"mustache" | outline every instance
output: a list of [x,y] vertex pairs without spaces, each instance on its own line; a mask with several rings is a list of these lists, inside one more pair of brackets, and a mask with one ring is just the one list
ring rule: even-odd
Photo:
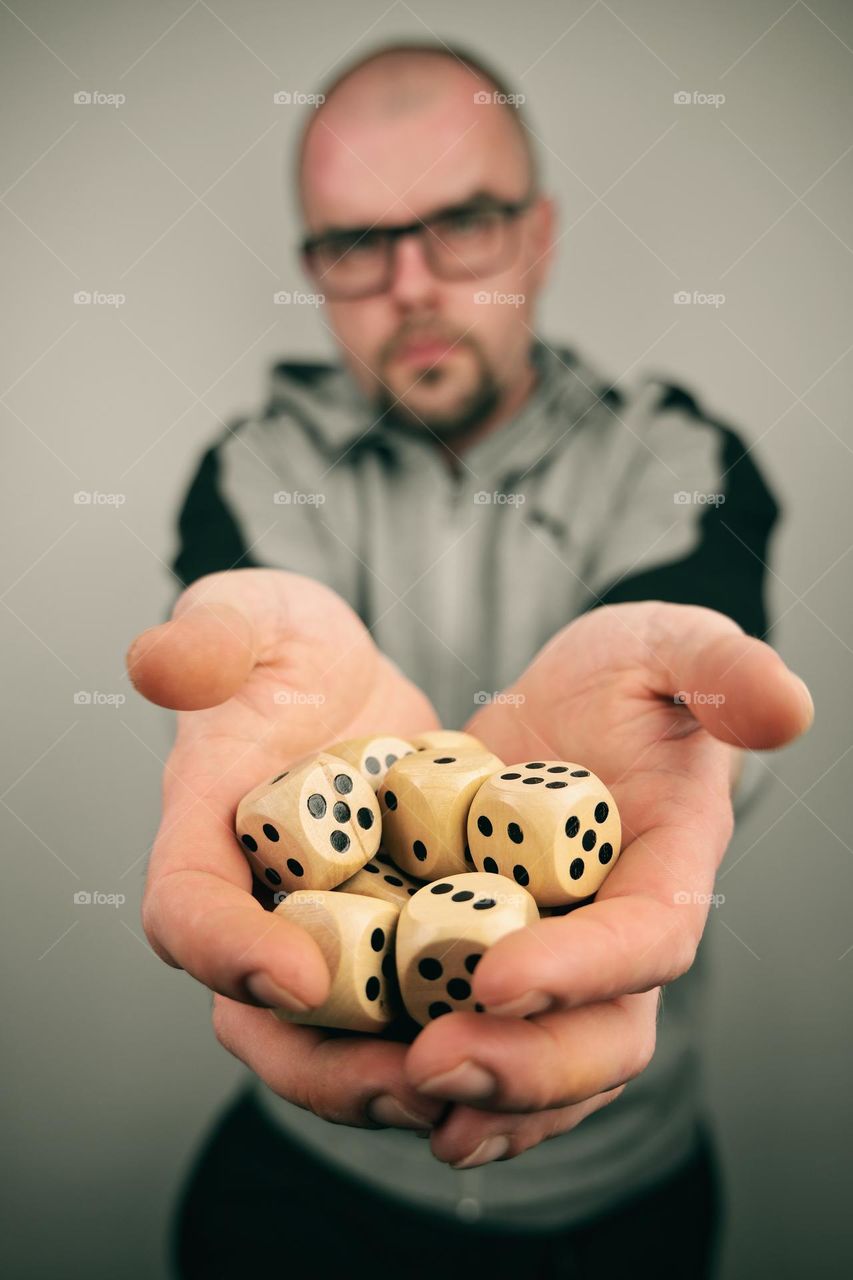
[[386,345],[383,355],[385,359],[391,358],[397,351],[412,343],[423,342],[442,342],[452,346],[459,346],[466,340],[462,335],[448,333],[434,328],[420,327],[400,330]]

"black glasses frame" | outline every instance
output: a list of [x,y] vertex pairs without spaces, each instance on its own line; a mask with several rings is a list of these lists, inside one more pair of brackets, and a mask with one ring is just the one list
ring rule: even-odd
[[[343,290],[340,296],[355,299],[386,291],[389,285],[394,256],[393,249],[397,242],[404,237],[412,235],[422,236],[429,231],[441,242],[441,238],[434,226],[461,214],[498,213],[508,221],[512,221],[528,210],[538,197],[532,193],[517,201],[479,200],[446,208],[426,218],[395,226],[367,226],[306,236],[300,244],[300,252],[312,274],[318,275],[312,268],[312,259],[318,249],[325,247],[333,249],[346,238],[349,247],[355,247],[367,234],[380,236],[387,247],[388,275],[381,286],[365,292],[348,293]],[[448,277],[452,279],[481,278],[500,269],[503,264],[496,264],[481,274],[465,273]]]

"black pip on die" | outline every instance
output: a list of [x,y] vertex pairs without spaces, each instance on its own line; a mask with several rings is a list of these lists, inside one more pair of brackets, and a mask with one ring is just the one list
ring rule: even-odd
[[325,752],[294,765],[290,770],[252,789],[238,805],[235,831],[258,879],[270,887],[289,891],[302,888],[331,889],[352,875],[377,853],[380,837],[380,814],[374,790],[353,765]]
[[617,860],[621,846],[621,822],[613,797],[598,777],[579,764],[563,761],[535,761],[501,768],[487,779],[475,795],[468,817],[468,843],[476,866],[481,870],[501,874],[526,887],[540,906],[553,906],[577,902],[596,892]]

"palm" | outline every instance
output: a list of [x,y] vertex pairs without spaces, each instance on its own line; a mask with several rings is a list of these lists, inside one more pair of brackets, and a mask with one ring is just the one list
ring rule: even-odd
[[[467,726],[508,763],[543,757],[578,761],[600,776],[614,794],[624,826],[624,845],[691,825],[722,855],[730,829],[729,750],[672,696],[676,674],[667,668],[665,655],[654,647],[655,605],[642,605],[600,610],[571,623],[546,646],[512,689],[513,698],[493,704],[477,714]],[[625,887],[627,860],[617,865],[599,895],[603,900]],[[731,679],[725,659],[719,669],[721,680]],[[715,699],[713,689],[687,691]],[[713,700],[697,704],[713,711]],[[717,704],[725,717],[725,702]],[[667,613],[678,607],[663,606]]]

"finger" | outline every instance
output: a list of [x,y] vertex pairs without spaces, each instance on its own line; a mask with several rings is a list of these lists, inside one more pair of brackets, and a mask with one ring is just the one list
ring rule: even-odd
[[307,933],[278,913],[268,912],[251,896],[251,872],[232,831],[235,800],[258,778],[257,748],[249,749],[242,759],[235,758],[235,744],[207,744],[203,765],[189,766],[181,752],[174,753],[164,781],[164,817],[153,849],[143,907],[143,924],[150,943],[161,958],[191,974],[213,990],[240,1000],[281,1005],[297,1012],[322,1003],[329,991],[329,972],[319,948]]
[[406,1046],[372,1037],[327,1037],[318,1029],[280,1022],[269,1010],[253,1009],[218,996],[214,1002],[214,1028],[221,1044],[244,1063],[276,1094],[333,1123],[364,1127],[398,1127],[426,1131],[439,1120],[446,1104],[419,1096],[405,1078],[403,1067]]
[[684,701],[691,715],[715,737],[736,746],[759,750],[776,749],[804,733],[813,721],[814,707],[806,684],[788,668],[781,657],[765,642],[745,635],[731,619],[715,611],[705,608],[661,604],[652,623],[653,649],[656,656],[654,692]]
[[132,644],[125,659],[135,687],[152,702],[184,711],[216,706],[236,693],[254,668],[282,663],[292,687],[324,692],[341,723],[347,723],[372,681],[379,655],[358,617],[338,595],[313,579],[278,570],[246,569],[205,575],[186,590],[178,601],[171,621],[143,632]]
[[410,1048],[406,1062],[406,1074],[420,1094],[498,1111],[523,1112],[540,1111],[582,1102],[625,1083],[645,1069],[654,1051],[657,992],[651,992],[564,1012],[552,1013],[530,1019],[483,1017],[473,1013],[460,1013],[440,1018],[426,1027]]
[[454,1106],[444,1121],[433,1130],[430,1146],[434,1157],[460,1170],[511,1159],[551,1138],[574,1129],[587,1117],[612,1102],[622,1093],[625,1086],[619,1087],[577,1104],[527,1115],[502,1114],[479,1110],[462,1105]]
[[255,663],[253,630],[248,619],[236,609],[226,604],[202,603],[180,617],[151,628],[140,634],[129,648],[126,658],[128,673],[137,691],[155,704],[181,710],[192,710],[217,705],[231,697],[247,679]]

